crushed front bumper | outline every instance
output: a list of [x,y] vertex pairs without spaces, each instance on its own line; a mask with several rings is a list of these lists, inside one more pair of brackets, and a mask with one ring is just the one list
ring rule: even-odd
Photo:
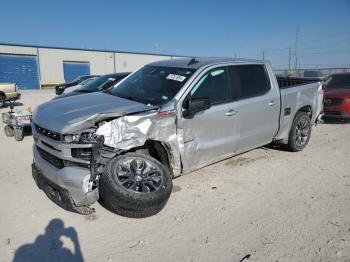
[[35,181],[39,188],[45,192],[49,199],[61,207],[67,210],[83,214],[90,214],[94,210],[88,207],[98,199],[99,195],[97,188],[93,189],[89,188],[89,182],[91,174],[89,169],[77,167],[66,167],[59,169],[53,166],[41,157],[36,146],[34,144],[33,149],[34,160],[32,167],[32,174]]

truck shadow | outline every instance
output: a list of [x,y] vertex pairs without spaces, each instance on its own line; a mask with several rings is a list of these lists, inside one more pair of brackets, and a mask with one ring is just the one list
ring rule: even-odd
[[[45,233],[39,236],[35,239],[34,243],[28,244],[23,245],[16,250],[13,262],[36,261],[65,261],[69,262],[74,261],[84,261],[81,251],[77,233],[75,229],[71,227],[65,228],[62,220],[56,218],[51,220],[45,229]],[[63,238],[68,238],[73,243],[74,249],[74,253],[68,248],[63,246],[66,241],[62,241]]]

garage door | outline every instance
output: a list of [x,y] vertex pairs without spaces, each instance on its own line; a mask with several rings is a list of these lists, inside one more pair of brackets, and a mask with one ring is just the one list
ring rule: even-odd
[[6,55],[5,55],[0,55],[0,82],[7,82],[16,83],[20,89],[39,89],[39,75],[37,57],[35,56]]
[[90,66],[88,62],[65,62],[63,63],[64,73],[64,78],[66,82],[69,82],[73,80],[79,76],[86,75],[90,75]]

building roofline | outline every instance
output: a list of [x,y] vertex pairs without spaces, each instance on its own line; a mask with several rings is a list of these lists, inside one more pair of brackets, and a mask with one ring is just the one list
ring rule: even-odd
[[0,46],[2,45],[13,46],[22,47],[37,48],[56,49],[68,50],[83,51],[105,52],[121,53],[130,54],[148,55],[165,56],[185,57],[192,57],[187,55],[168,54],[164,54],[147,52],[141,52],[135,51],[137,52],[127,51],[114,50],[108,49],[109,50],[97,49],[80,48],[64,47],[58,47],[39,45],[22,44],[14,43],[10,43],[0,42]]

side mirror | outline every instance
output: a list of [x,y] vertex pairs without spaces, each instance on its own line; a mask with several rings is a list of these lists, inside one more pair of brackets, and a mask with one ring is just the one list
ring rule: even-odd
[[188,119],[193,118],[196,113],[202,111],[206,110],[206,109],[210,108],[210,101],[208,98],[202,97],[204,98],[191,98],[185,102],[185,106],[183,114],[183,117]]

